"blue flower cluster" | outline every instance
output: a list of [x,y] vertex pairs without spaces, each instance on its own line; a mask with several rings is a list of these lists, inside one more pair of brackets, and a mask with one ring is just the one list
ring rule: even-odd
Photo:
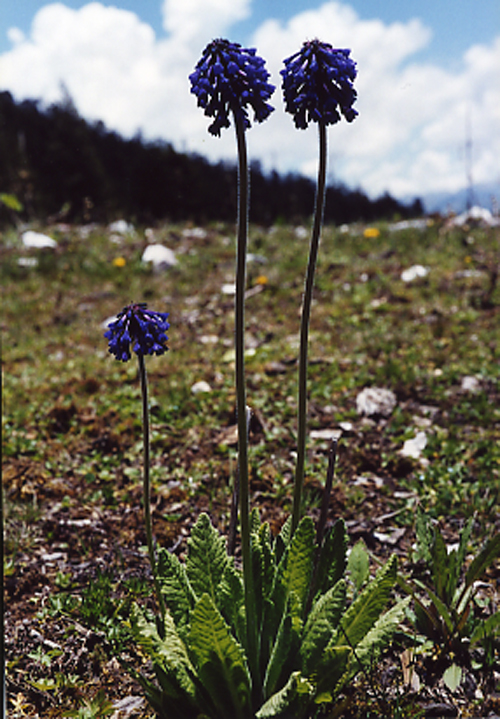
[[299,52],[284,60],[285,68],[280,72],[283,77],[282,87],[286,111],[292,114],[297,128],[305,129],[310,121],[334,124],[341,119],[341,113],[349,123],[358,115],[352,106],[356,99],[357,94],[352,84],[356,76],[356,63],[349,57],[350,49],[334,49],[330,44],[316,40],[305,42]]
[[162,355],[169,349],[166,345],[168,339],[166,332],[169,327],[167,320],[168,313],[157,312],[148,310],[146,303],[134,303],[129,305],[116,315],[118,319],[108,324],[108,330],[103,336],[109,340],[109,352],[115,355],[116,359],[124,362],[131,359],[130,344],[137,355]]
[[220,136],[221,128],[230,126],[230,112],[242,118],[246,128],[250,127],[247,110],[248,105],[254,110],[254,121],[263,122],[274,109],[267,101],[276,88],[267,82],[269,76],[263,59],[256,55],[256,50],[243,48],[239,44],[230,42],[224,39],[217,39],[208,44],[190,77],[191,91],[198,97],[198,106],[204,108],[206,116],[215,118],[208,129],[212,135]]

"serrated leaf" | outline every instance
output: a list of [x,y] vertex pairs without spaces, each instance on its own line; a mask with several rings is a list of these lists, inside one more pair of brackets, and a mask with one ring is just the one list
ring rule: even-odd
[[487,541],[486,544],[477,556],[473,560],[466,574],[466,586],[472,585],[475,581],[479,579],[483,573],[494,561],[500,557],[500,533],[499,533]]
[[419,505],[417,509],[415,529],[417,541],[418,554],[429,566],[432,561],[432,549],[434,542],[434,529],[429,518]]
[[205,593],[198,601],[192,613],[189,640],[189,649],[197,669],[198,676],[217,710],[217,717],[231,719],[247,717],[250,710],[251,681],[247,664],[243,649],[231,633],[226,623],[209,595]]
[[272,650],[265,674],[263,689],[264,699],[269,698],[275,691],[281,676],[285,668],[290,655],[290,650],[292,643],[292,620],[290,614],[284,614]]
[[351,551],[347,563],[347,569],[350,573],[350,577],[358,594],[363,585],[369,577],[369,556],[364,542],[361,538],[354,546]]
[[344,520],[340,519],[328,530],[323,542],[320,553],[316,578],[316,589],[317,595],[324,594],[340,580],[344,575],[346,567],[346,557],[348,541],[348,537],[346,527]]
[[336,629],[345,605],[346,593],[346,584],[344,580],[340,580],[336,585],[318,599],[312,608],[305,625],[300,648],[302,671],[307,676],[313,673],[325,647],[331,639]]
[[270,530],[268,524],[264,523],[259,528],[258,532],[251,535],[251,550],[253,577],[256,602],[256,620],[259,633],[260,633],[264,619],[264,612],[267,600],[272,592],[275,575],[277,570],[272,550]]
[[176,629],[173,619],[167,610],[165,615],[164,626],[164,639],[159,636],[155,622],[147,620],[142,611],[134,604],[131,614],[131,625],[134,636],[137,642],[151,658],[154,667],[159,669],[164,673],[165,677],[162,688],[164,693],[171,698],[183,704],[196,706],[197,690],[194,678],[196,673],[187,653],[186,647]]
[[331,641],[324,650],[316,669],[315,675],[317,686],[317,694],[321,695],[328,692],[334,695],[339,682],[346,672],[353,652],[349,646],[340,644],[340,638],[338,645]]
[[274,544],[275,554],[275,560],[277,565],[279,563],[287,547],[289,546],[291,538],[291,524],[292,526],[291,516],[288,516],[275,540],[275,546]]
[[207,514],[201,513],[193,528],[188,543],[188,554],[186,562],[186,570],[189,581],[197,598],[206,592],[216,604],[218,600],[219,586],[229,561],[225,545],[225,539],[221,537],[211,523]]
[[239,641],[243,644],[246,642],[246,617],[244,607],[244,589],[243,585],[242,572],[234,566],[234,561],[230,561],[226,567],[219,589],[219,600],[218,607],[226,621],[233,630]]
[[286,596],[292,599],[290,607],[292,618],[301,616],[309,591],[312,573],[314,550],[314,526],[311,517],[304,517],[299,524],[293,536],[289,549],[283,574],[283,582],[286,592]]
[[305,716],[309,708],[311,699],[314,695],[315,688],[311,681],[304,677],[297,671],[292,674],[287,683],[282,689],[271,696],[259,710],[256,714],[256,719],[270,719],[274,717],[300,719]]
[[392,555],[385,565],[379,569],[375,577],[361,592],[345,613],[341,620],[340,625],[343,631],[339,631],[338,643],[342,644],[346,641],[343,637],[345,632],[351,645],[355,647],[374,625],[386,604],[391,590],[396,580],[397,561],[396,556]]
[[385,613],[378,619],[370,630],[357,645],[351,663],[347,672],[342,678],[339,684],[338,689],[353,678],[362,667],[369,675],[374,664],[393,636],[404,616],[406,609],[411,601],[411,597],[406,597]]
[[261,525],[260,520],[260,514],[258,508],[254,507],[250,512],[249,521],[249,528],[251,534],[258,533]]
[[269,596],[272,590],[276,568],[273,555],[272,544],[272,539],[269,524],[266,522],[261,525],[258,534],[259,543],[262,549],[263,569],[263,579],[262,584],[264,596]]
[[184,565],[179,560],[177,556],[169,552],[165,549],[161,548],[158,553],[157,576],[164,599],[167,607],[174,620],[177,630],[182,632],[182,630],[189,622],[189,615],[191,610],[195,603],[196,597],[188,579]]

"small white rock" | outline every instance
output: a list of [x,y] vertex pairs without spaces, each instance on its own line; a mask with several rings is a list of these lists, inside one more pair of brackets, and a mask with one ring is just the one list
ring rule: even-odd
[[38,258],[34,257],[20,257],[17,262],[18,265],[22,267],[33,268],[37,266],[38,264]]
[[296,226],[294,230],[295,237],[300,240],[304,240],[304,239],[308,238],[309,234],[308,230],[303,226]]
[[27,248],[37,248],[35,249],[53,248],[57,247],[57,242],[52,238],[47,235],[33,231],[29,230],[22,233],[22,239],[23,245]]
[[463,376],[461,383],[461,390],[465,392],[476,393],[481,389],[480,381],[474,376]]
[[338,429],[322,429],[318,430],[310,430],[310,438],[318,440],[330,440],[339,439],[342,433],[342,431]]
[[112,222],[108,227],[109,231],[113,233],[118,233],[123,235],[130,234],[135,230],[132,224],[128,223],[123,219]]
[[415,437],[411,439],[405,441],[403,447],[400,451],[401,456],[412,458],[415,459],[419,459],[421,455],[427,444],[427,436],[425,432],[422,431],[417,433]]
[[207,231],[203,228],[199,227],[192,228],[185,228],[182,232],[182,236],[198,239],[205,239],[208,235]]
[[155,269],[167,269],[176,265],[177,265],[177,259],[174,252],[170,249],[160,244],[152,244],[147,246],[143,253],[142,258],[142,263],[151,263]]
[[351,432],[354,430],[354,426],[352,422],[348,421],[341,421],[340,423],[339,421],[339,426],[343,432]]
[[204,393],[208,393],[212,391],[211,387],[206,381],[202,380],[197,382],[191,387],[191,392],[194,394]]
[[390,390],[383,388],[371,387],[363,389],[361,393],[357,396],[356,401],[357,410],[359,414],[363,414],[368,416],[375,415],[389,416],[395,408],[397,401],[395,394]]
[[425,277],[429,272],[429,268],[423,266],[423,265],[418,264],[412,266],[401,273],[401,280],[406,283],[414,281],[415,279]]

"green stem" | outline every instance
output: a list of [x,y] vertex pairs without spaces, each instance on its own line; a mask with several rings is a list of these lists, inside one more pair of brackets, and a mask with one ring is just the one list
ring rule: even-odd
[[236,111],[234,115],[238,153],[238,207],[235,313],[235,358],[238,440],[238,458],[241,536],[246,616],[248,653],[255,695],[260,694],[260,680],[258,668],[258,639],[256,621],[256,610],[251,555],[251,547],[249,517],[249,484],[248,461],[247,419],[244,355],[245,313],[246,258],[248,230],[249,174],[244,124],[242,118]]
[[327,152],[327,139],[326,126],[323,122],[319,122],[319,162],[313,228],[311,238],[308,264],[306,276],[301,319],[299,361],[298,392],[297,460],[295,477],[292,519],[292,535],[299,523],[301,508],[304,479],[304,474],[306,443],[307,405],[307,377],[309,324],[315,273],[325,201]]
[[150,433],[147,376],[143,354],[137,354],[139,363],[139,370],[142,398],[143,449],[143,499],[146,535],[148,552],[157,598],[163,620],[165,615],[165,607],[157,577],[151,511],[150,459]]

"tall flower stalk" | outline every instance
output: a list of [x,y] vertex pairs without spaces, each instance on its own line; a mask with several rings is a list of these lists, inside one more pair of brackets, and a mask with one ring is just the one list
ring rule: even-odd
[[310,122],[317,122],[319,132],[319,160],[314,217],[304,291],[301,318],[298,383],[297,458],[295,477],[292,518],[292,534],[298,525],[300,518],[305,471],[307,420],[307,379],[309,326],[315,274],[325,202],[327,157],[327,125],[338,123],[343,115],[349,123],[356,117],[357,111],[352,107],[357,95],[352,84],[356,76],[356,64],[349,58],[350,50],[334,49],[330,44],[316,40],[304,42],[301,50],[284,61],[285,67],[281,72],[283,78],[282,87],[286,111],[292,114],[297,128],[305,130]]
[[269,75],[264,66],[264,60],[258,56],[253,48],[247,49],[223,39],[218,39],[208,44],[190,77],[191,91],[198,97],[198,105],[204,109],[205,115],[214,118],[208,129],[210,133],[219,136],[222,128],[230,127],[230,115],[234,118],[238,156],[238,207],[236,261],[235,328],[235,375],[237,406],[238,446],[238,467],[239,479],[235,486],[239,494],[240,523],[245,600],[248,653],[254,693],[258,695],[260,691],[256,610],[252,563],[249,512],[249,486],[246,391],[245,378],[245,298],[249,195],[249,174],[245,131],[250,125],[247,107],[252,107],[255,121],[263,122],[274,109],[267,102],[276,88],[267,82]]
[[165,616],[165,607],[162,594],[157,580],[156,561],[151,510],[150,453],[150,431],[147,375],[145,366],[144,355],[162,355],[169,349],[166,345],[168,339],[166,332],[169,327],[167,320],[168,313],[155,312],[147,309],[146,303],[133,303],[124,308],[117,316],[116,320],[108,324],[108,329],[104,336],[109,340],[109,352],[115,355],[116,359],[125,362],[131,359],[130,345],[138,359],[142,401],[143,451],[143,499],[147,548],[158,602],[162,616]]

